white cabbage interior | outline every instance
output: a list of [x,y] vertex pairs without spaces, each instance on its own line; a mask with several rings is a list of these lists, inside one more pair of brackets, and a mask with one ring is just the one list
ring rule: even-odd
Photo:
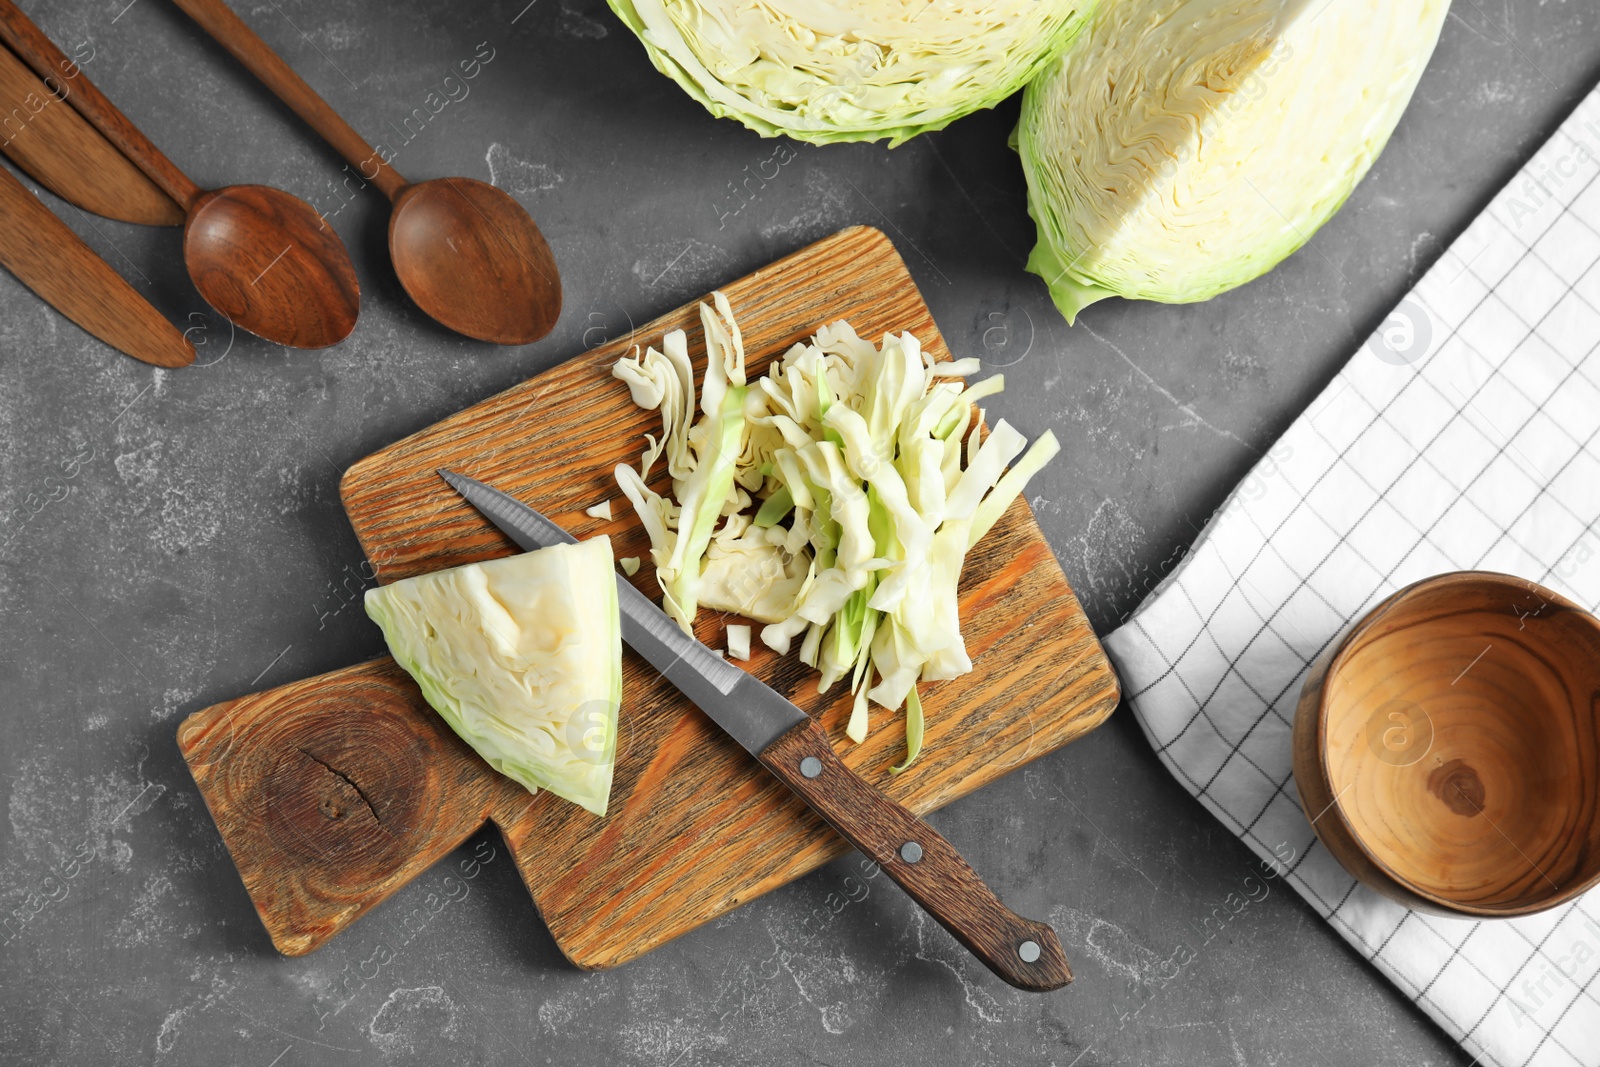
[[886,129],[935,125],[994,102],[1018,88],[1043,57],[1061,44],[1088,4],[1077,0],[768,0],[632,0],[631,6],[646,28],[644,42],[668,56],[711,101],[733,114],[789,132]]
[[541,787],[604,815],[613,770],[620,689],[621,638],[610,540],[602,535],[573,545],[562,545],[415,577],[367,591],[366,611],[381,627],[394,658],[417,680],[429,702],[488,763],[534,792]]
[[1072,49],[1031,87],[1020,133],[1042,238],[1056,245],[1060,268],[1122,295],[1172,301],[1203,299],[1264,272],[1299,246],[1338,208],[1381,150],[1413,93],[1448,8],[1447,0],[1189,0],[1154,4],[1107,0]]

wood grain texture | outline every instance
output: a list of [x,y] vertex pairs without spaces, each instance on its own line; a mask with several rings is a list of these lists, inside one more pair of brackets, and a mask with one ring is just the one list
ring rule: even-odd
[[[186,212],[184,255],[189,276],[203,297],[234,324],[274,343],[300,348],[322,348],[338,343],[353,330],[359,311],[359,284],[341,239],[309,204],[279,189],[256,185],[240,185],[203,192],[79,70],[67,102]],[[0,0],[0,37],[41,79],[70,66],[72,61],[10,0]]]
[[288,956],[307,952],[425,870],[478,829],[516,784],[494,773],[431,712],[408,674],[387,658],[213,706],[187,718],[178,731],[179,744],[274,944]]
[[290,347],[316,349],[339,343],[354,329],[360,310],[359,282],[340,237],[309,204],[279,189],[258,185],[237,185],[203,194],[191,208],[184,241],[185,261],[192,281],[205,300],[234,323],[267,340]]
[[115,147],[186,212],[202,191],[137,128],[12,0],[0,0],[0,39],[42,79],[54,77],[69,69],[78,69],[69,103]]
[[546,335],[557,322],[562,304],[562,290],[555,260],[539,228],[517,200],[489,183],[451,176],[408,186],[395,198],[389,228],[391,258],[404,289],[418,306],[437,321],[462,334],[493,343],[509,345],[528,344]]
[[196,353],[187,338],[4,167],[0,165],[0,264],[57,310],[102,341],[135,358],[162,367],[181,367],[193,362]]
[[[848,847],[824,822],[636,656],[625,652],[623,710],[610,812],[603,820],[547,794],[468,805],[444,833],[418,837],[415,851],[437,856],[482,812],[499,825],[535,902],[563,951],[580,967],[619,965],[837,857]],[[636,343],[657,343],[665,330],[683,327],[704,365],[696,302],[508,390],[359,462],[346,473],[340,493],[380,582],[509,554],[515,547],[433,473],[443,465],[513,492],[580,537],[608,533],[617,554],[646,560],[634,583],[656,596],[646,537],[611,479],[615,463],[634,462],[657,416],[636,409],[609,367]],[[976,670],[962,678],[925,687],[928,728],[922,759],[904,775],[888,774],[905,750],[902,716],[873,708],[873,733],[859,747],[842,738],[851,702],[841,687],[819,696],[811,668],[758,647],[746,667],[818,718],[846,764],[911,811],[924,814],[1070,741],[1103,721],[1119,699],[1116,678],[1024,500],[1016,502],[969,558],[960,587],[963,627]],[[857,226],[724,287],[741,325],[752,373],[825,322],[847,318],[865,338],[908,329],[941,359],[949,354],[901,259],[881,232]],[[372,903],[356,873],[341,877],[342,906],[319,906],[326,891],[298,885],[299,863],[246,826],[263,808],[262,772],[238,771],[230,789],[201,782],[248,886],[271,884],[273,898],[252,894],[279,948],[304,952],[331,936]],[[351,683],[395,676],[392,663],[380,661],[292,686],[286,696],[260,695],[197,713],[196,723],[300,707],[310,716]],[[439,736],[449,734],[411,689],[399,684],[384,715],[419,718]],[[697,636],[718,648],[727,619],[702,612]],[[270,758],[251,746],[235,746],[228,759],[255,764]],[[375,876],[373,894],[391,892],[397,875],[384,867]],[[592,519],[584,510],[613,499],[613,520]]]
[[1600,622],[1568,600],[1523,578],[1487,572],[1457,572],[1434,577],[1405,588],[1381,603],[1315,663],[1303,690],[1294,727],[1294,769],[1302,803],[1324,845],[1357,879],[1411,908],[1444,915],[1491,918],[1530,914],[1565,903],[1600,883]]
[[0,150],[49,191],[85,210],[124,222],[172,227],[185,221],[182,210],[67,103],[76,81],[76,68],[56,75],[48,86],[9,49],[0,45]]
[[173,0],[193,20],[328,143],[367,180],[392,200],[407,183],[396,170],[263,40],[224,0]]
[[1050,991],[1068,984],[1073,978],[1056,932],[1047,924],[1023,918],[1005,906],[950,843],[925,823],[857,776],[840,760],[826,734],[814,720],[799,725],[762,750],[757,757],[766,769],[808,803],[832,828],[878,866],[995,973],[1014,986],[1033,991]]
[[563,297],[555,262],[544,237],[525,209],[510,195],[488,183],[466,178],[446,178],[410,184],[222,0],[175,0],[180,7],[346,159],[358,173],[375,184],[393,203],[389,232],[391,258],[405,291],[424,312],[456,332],[493,343],[520,346],[547,335],[559,317]]

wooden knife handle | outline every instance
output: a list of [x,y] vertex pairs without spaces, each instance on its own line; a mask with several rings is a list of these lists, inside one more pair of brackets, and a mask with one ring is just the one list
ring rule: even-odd
[[1072,975],[1056,932],[1047,924],[1023,918],[1006,907],[952,846],[929,825],[867,783],[839,759],[824,732],[812,721],[793,728],[758,754],[758,759],[841,835],[890,875],[910,896],[998,976],[1018,989],[1050,991],[1070,983]]
[[397,171],[222,0],[173,0],[181,9],[360,172],[360,178],[373,182],[391,201],[406,184]]
[[10,0],[0,0],[0,37],[41,79],[69,86],[67,102],[167,194],[188,212],[202,191],[146,137],[90,80],[78,65],[70,59]]

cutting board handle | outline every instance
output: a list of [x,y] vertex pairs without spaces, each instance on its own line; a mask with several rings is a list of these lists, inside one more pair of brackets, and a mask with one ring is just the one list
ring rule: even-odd
[[209,707],[184,720],[177,741],[275,947],[293,957],[313,950],[459,846],[481,827],[506,791],[505,780],[495,774],[429,709],[415,683],[388,657]]

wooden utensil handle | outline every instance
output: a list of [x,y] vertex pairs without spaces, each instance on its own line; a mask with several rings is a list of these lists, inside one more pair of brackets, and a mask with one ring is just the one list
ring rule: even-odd
[[78,65],[64,54],[11,0],[0,0],[0,37],[40,78],[58,83],[69,80],[72,86],[66,101],[95,127],[169,196],[187,211],[203,192],[145,136],[90,80]]
[[222,0],[173,0],[176,4],[331,145],[358,171],[362,179],[373,183],[391,200],[406,183],[381,155],[322,98]]
[[161,367],[182,367],[194,361],[194,350],[189,340],[155,310],[135,290],[4,167],[0,165],[0,219],[6,220],[0,231],[0,264],[64,315],[101,340],[142,361]]
[[828,739],[815,722],[808,722],[783,735],[759,754],[758,759],[848,841],[877,864],[921,906],[1004,981],[1024,990],[1045,991],[1061,988],[1073,979],[1056,932],[1047,924],[1023,918],[1006,907],[948,841],[926,823],[867,783],[837,757]]

